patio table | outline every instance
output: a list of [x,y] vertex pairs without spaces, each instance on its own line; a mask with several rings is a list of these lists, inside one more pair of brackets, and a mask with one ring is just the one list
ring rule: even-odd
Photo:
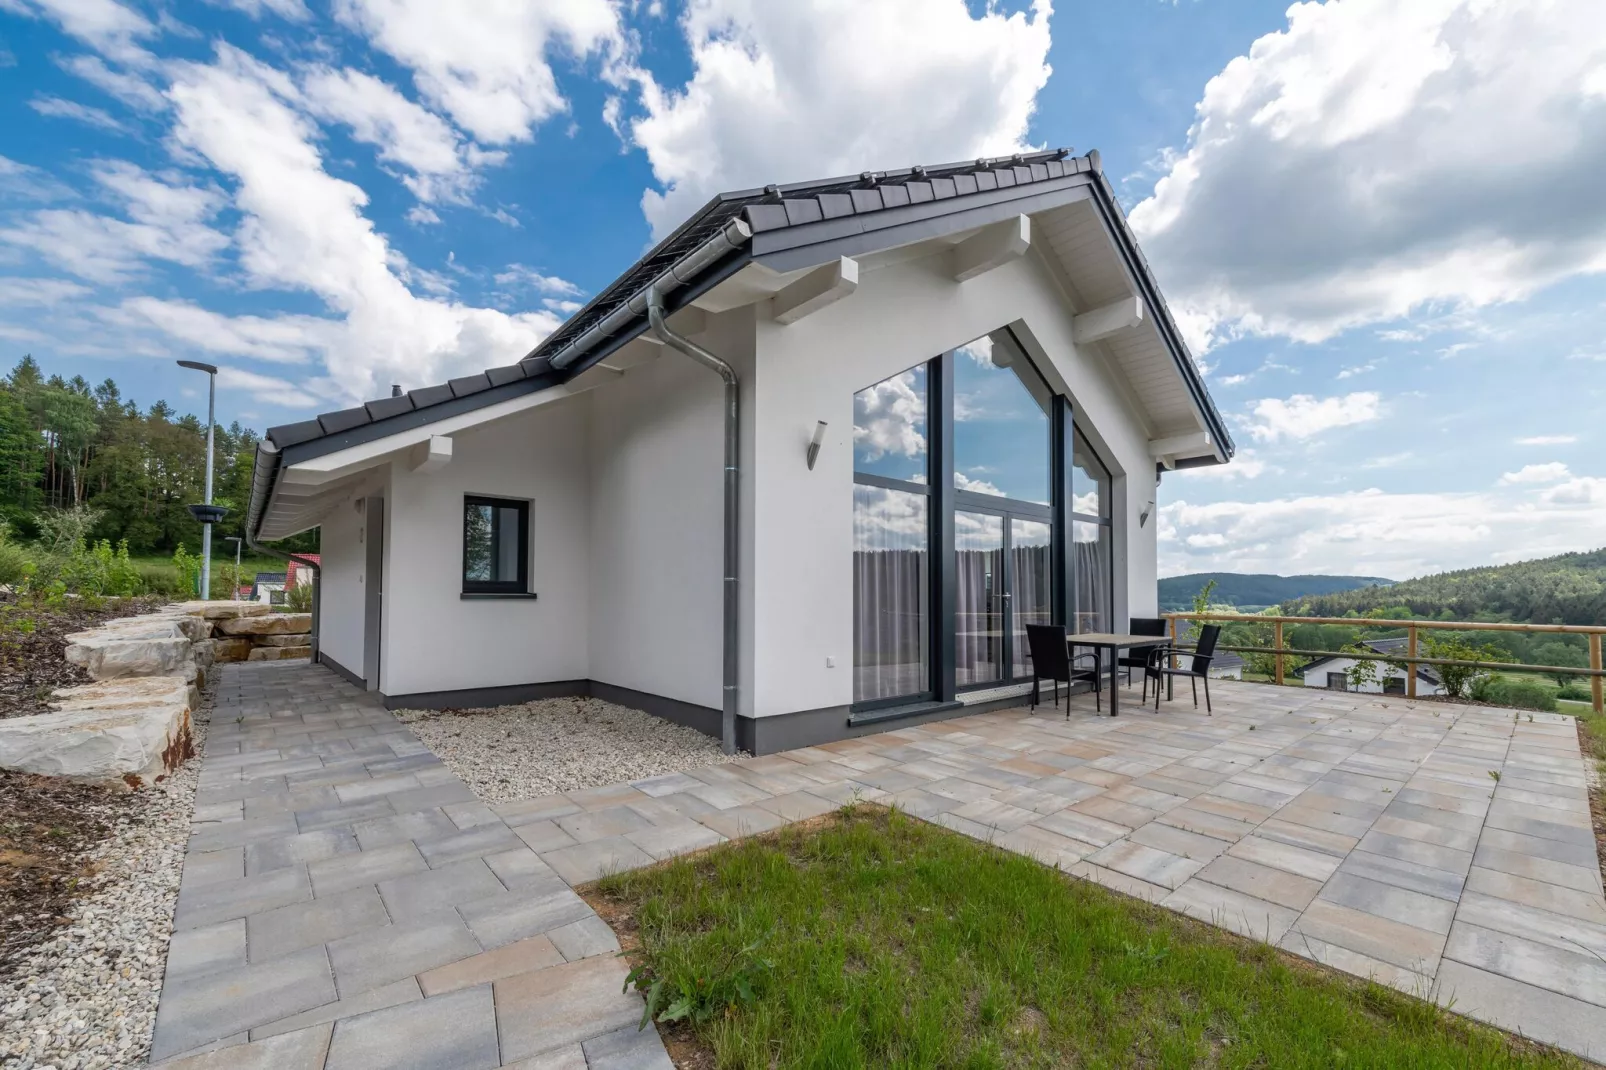
[[1089,647],[1097,651],[1108,651],[1111,717],[1118,716],[1119,709],[1118,664],[1119,651],[1130,649],[1162,647],[1169,645],[1169,640],[1166,636],[1139,635],[1116,633],[1078,633],[1067,636],[1068,645],[1073,649],[1077,647]]

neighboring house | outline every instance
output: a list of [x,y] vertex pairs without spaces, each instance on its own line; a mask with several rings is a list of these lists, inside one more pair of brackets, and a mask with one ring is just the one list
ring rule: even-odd
[[[1341,690],[1355,690],[1370,693],[1407,694],[1407,679],[1405,671],[1380,661],[1375,662],[1377,681],[1357,688],[1351,686],[1348,674],[1350,669],[1355,666],[1357,658],[1341,657],[1319,658],[1306,665],[1302,671],[1305,686]],[[1441,679],[1428,666],[1417,666],[1417,694],[1421,696],[1446,694]],[[1400,637],[1366,641],[1360,644],[1378,653],[1404,657],[1408,639]]]
[[257,572],[250,590],[250,600],[270,604],[282,604],[286,581],[286,573]]
[[1244,668],[1244,659],[1238,654],[1230,652],[1220,652],[1213,657],[1208,674],[1213,678],[1241,680]]
[[398,706],[462,706],[589,693],[636,706],[762,753],[1016,700],[1029,669],[1023,626],[1056,620],[1086,631],[1157,613],[1155,500],[1161,471],[1228,462],[1234,448],[1098,164],[1060,151],[718,195],[519,362],[269,431],[259,450],[246,527],[254,543],[321,527],[322,573],[316,610],[319,659]]

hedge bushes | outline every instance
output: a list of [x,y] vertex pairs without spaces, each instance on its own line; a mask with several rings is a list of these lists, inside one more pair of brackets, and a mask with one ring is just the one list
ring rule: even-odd
[[1557,711],[1558,689],[1533,679],[1508,677],[1497,673],[1480,677],[1473,685],[1471,697],[1479,701],[1522,709],[1551,712]]

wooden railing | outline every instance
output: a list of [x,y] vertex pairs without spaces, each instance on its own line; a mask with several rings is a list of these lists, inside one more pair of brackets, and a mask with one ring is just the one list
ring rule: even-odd
[[[1258,615],[1251,614],[1178,612],[1161,614],[1169,623],[1173,647],[1179,646],[1181,621],[1239,622],[1272,625],[1273,643],[1269,647],[1220,644],[1217,649],[1241,653],[1274,654],[1274,683],[1285,684],[1286,657],[1340,657],[1408,665],[1406,677],[1407,697],[1417,697],[1417,666],[1430,665],[1464,666],[1488,670],[1529,672],[1590,678],[1593,710],[1598,714],[1606,712],[1606,670],[1603,666],[1603,638],[1606,626],[1397,620],[1347,617],[1341,618]],[[1575,666],[1553,666],[1430,657],[1419,654],[1419,637],[1422,630],[1513,632],[1574,634],[1587,637],[1590,665],[1588,669]],[[1291,624],[1339,625],[1358,629],[1405,630],[1406,644],[1404,655],[1288,648],[1284,642],[1284,626]]]

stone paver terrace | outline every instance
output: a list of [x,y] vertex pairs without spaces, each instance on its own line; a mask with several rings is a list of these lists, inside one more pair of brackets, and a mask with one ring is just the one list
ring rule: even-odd
[[668,1066],[654,1032],[636,1033],[640,1001],[619,994],[623,972],[611,934],[567,886],[823,813],[854,798],[896,804],[910,813],[1322,963],[1452,1005],[1456,1011],[1598,1059],[1606,1049],[1606,908],[1587,806],[1585,769],[1571,718],[1385,697],[1219,682],[1212,717],[1181,696],[1158,712],[1129,702],[1119,719],[1095,716],[1090,698],[1076,699],[1069,717],[1051,707],[980,714],[685,773],[486,808],[369,697],[317,667],[232,669],[214,718],[153,1055],[159,1058],[220,1043],[233,1045],[194,1066]]

